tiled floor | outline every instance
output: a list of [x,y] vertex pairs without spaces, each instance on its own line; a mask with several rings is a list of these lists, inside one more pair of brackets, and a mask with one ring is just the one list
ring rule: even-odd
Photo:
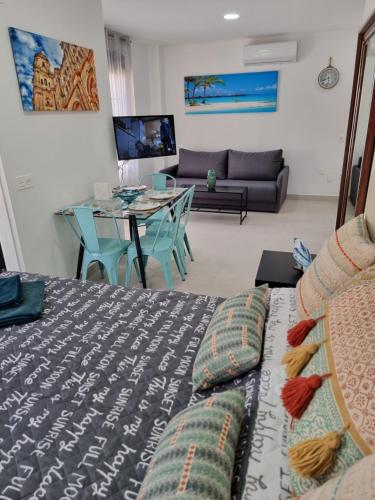
[[[258,265],[263,249],[280,250],[288,251],[292,248],[294,236],[301,237],[312,252],[317,252],[325,240],[334,229],[337,206],[337,201],[314,201],[302,199],[287,199],[279,214],[254,212],[249,213],[242,226],[239,225],[238,216],[213,213],[192,213],[188,230],[189,238],[194,252],[195,262],[188,261],[188,275],[183,283],[173,262],[174,283],[177,290],[227,297],[253,285]],[[161,269],[157,262],[150,259],[147,268],[147,286],[154,288],[165,288]],[[120,283],[124,283],[124,261],[120,266]],[[134,271],[132,286],[141,286],[137,283]]]

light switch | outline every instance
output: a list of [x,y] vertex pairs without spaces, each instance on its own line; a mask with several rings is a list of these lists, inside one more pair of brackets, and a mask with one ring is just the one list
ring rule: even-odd
[[16,177],[16,180],[17,190],[23,190],[32,188],[33,186],[31,174],[27,174],[25,175],[24,175]]

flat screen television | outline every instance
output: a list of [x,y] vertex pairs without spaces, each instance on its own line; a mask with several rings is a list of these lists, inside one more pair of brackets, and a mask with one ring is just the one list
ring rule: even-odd
[[118,159],[125,160],[160,157],[174,155],[176,155],[176,145],[174,123],[174,119],[173,115],[154,115],[152,116],[131,116],[113,117],[114,128]]

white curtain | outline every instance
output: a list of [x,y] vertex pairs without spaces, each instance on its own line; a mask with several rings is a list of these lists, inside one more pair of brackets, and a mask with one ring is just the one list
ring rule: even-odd
[[[106,43],[109,72],[110,89],[111,95],[113,115],[118,116],[131,115],[135,113],[135,104],[133,78],[131,50],[131,40],[126,36],[114,31],[105,28]],[[119,167],[120,183],[130,185],[139,183],[139,169],[138,160],[131,160],[126,162],[122,161],[119,162]]]

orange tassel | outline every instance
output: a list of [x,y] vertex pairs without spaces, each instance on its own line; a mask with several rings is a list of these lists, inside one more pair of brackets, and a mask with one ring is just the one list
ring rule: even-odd
[[285,353],[283,357],[281,362],[286,365],[286,374],[288,379],[297,377],[300,372],[309,361],[313,355],[318,349],[322,343],[312,343],[310,344],[306,344],[296,347],[290,351]]
[[281,394],[281,398],[285,408],[292,417],[294,419],[300,419],[306,409],[311,401],[316,391],[321,385],[324,380],[332,375],[328,373],[323,375],[313,375],[309,377],[304,377],[300,376],[293,379],[288,380],[282,389]]
[[296,444],[288,450],[289,459],[291,468],[300,475],[307,478],[312,478],[322,476],[330,470],[334,464],[336,457],[336,451],[341,445],[342,435],[348,427],[347,425],[341,432],[329,432],[325,435],[319,438],[310,439]]
[[304,340],[311,330],[315,327],[317,323],[325,317],[324,315],[315,319],[311,318],[312,319],[303,320],[290,329],[288,330],[288,334],[287,339],[290,346],[295,347],[299,346]]

